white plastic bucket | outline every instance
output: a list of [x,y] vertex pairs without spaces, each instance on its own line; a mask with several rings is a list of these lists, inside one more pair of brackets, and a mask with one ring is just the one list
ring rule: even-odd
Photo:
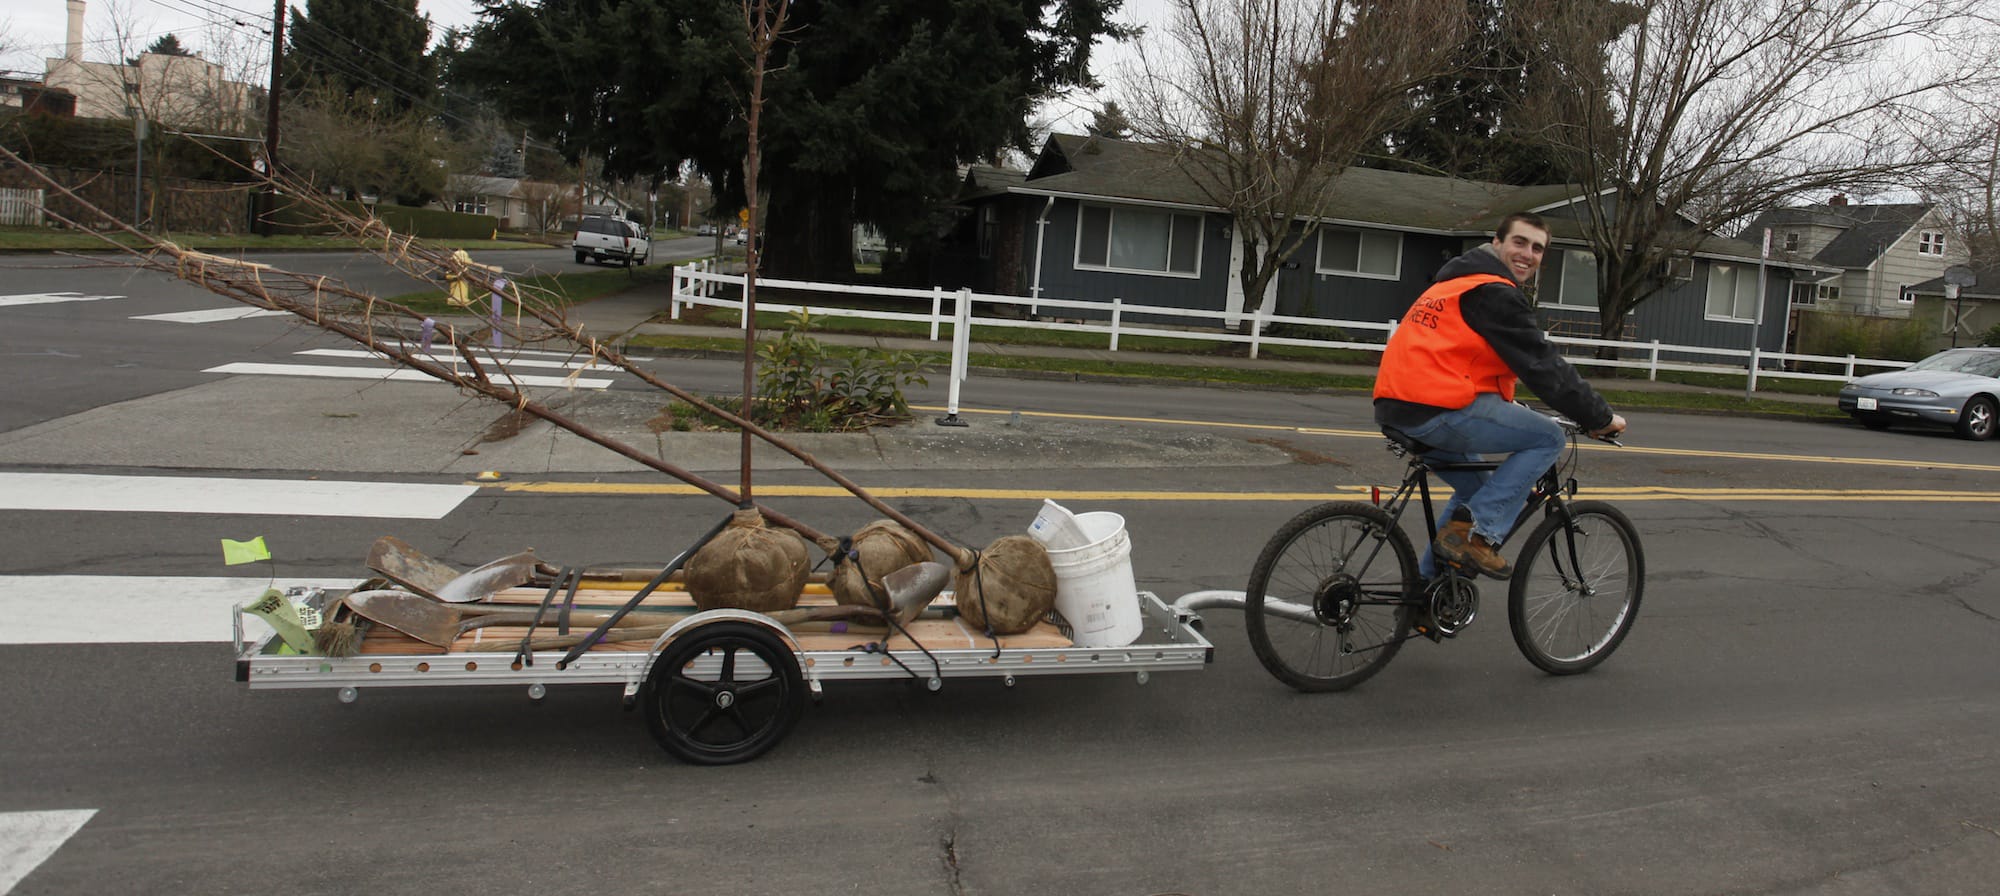
[[1120,647],[1132,643],[1143,632],[1143,620],[1130,558],[1130,541],[1121,515],[1109,512],[1089,512],[1073,515],[1073,523],[1088,543],[1075,548],[1047,550],[1058,582],[1054,608],[1070,627],[1072,641],[1079,647]]
[[1077,521],[1077,517],[1067,509],[1051,500],[1046,500],[1028,530],[1029,534],[1049,550],[1081,548],[1096,540],[1086,534]]

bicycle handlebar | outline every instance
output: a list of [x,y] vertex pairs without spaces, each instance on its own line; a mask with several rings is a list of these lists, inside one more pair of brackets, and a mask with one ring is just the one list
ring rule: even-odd
[[1602,435],[1584,430],[1577,422],[1559,414],[1548,415],[1561,426],[1569,434],[1581,434],[1607,444],[1619,447],[1624,447],[1624,443],[1617,438],[1623,431]]

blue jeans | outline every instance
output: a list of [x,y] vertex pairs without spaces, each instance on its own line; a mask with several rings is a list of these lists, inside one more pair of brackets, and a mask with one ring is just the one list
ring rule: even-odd
[[[1497,393],[1482,393],[1467,407],[1443,413],[1405,433],[1432,448],[1425,459],[1441,462],[1480,462],[1486,453],[1510,453],[1493,471],[1440,472],[1436,474],[1454,489],[1445,506],[1441,520],[1449,520],[1461,505],[1469,510],[1474,532],[1496,547],[1507,537],[1537,480],[1560,458],[1566,439],[1560,426],[1544,414],[1502,399]],[[1436,574],[1437,562],[1427,549],[1418,565],[1426,580]]]

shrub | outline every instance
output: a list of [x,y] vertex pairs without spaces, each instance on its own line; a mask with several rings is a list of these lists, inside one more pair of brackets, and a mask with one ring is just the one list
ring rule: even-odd
[[2000,346],[2000,323],[1994,323],[1985,333],[1980,343],[1985,346]]
[[865,428],[875,423],[908,418],[909,412],[903,386],[927,384],[918,361],[911,353],[868,350],[840,358],[805,332],[814,322],[803,312],[790,315],[785,329],[775,339],[758,347],[760,366],[757,376],[758,422],[771,427],[804,431],[842,431]]
[[1878,357],[1892,360],[1913,361],[1922,359],[1932,353],[1930,347],[1931,341],[1925,325],[1915,320],[1905,320],[1881,327],[1878,331]]

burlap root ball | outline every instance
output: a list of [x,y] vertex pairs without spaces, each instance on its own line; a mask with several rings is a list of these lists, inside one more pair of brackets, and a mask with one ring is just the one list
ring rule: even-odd
[[934,555],[929,544],[909,529],[886,518],[866,524],[851,537],[851,545],[856,557],[839,559],[827,583],[838,604],[870,607],[887,610],[881,603],[888,596],[881,579],[886,575],[914,564],[932,560]]
[[1056,593],[1056,577],[1045,548],[1029,535],[1011,535],[996,540],[983,551],[974,570],[956,572],[953,587],[957,609],[968,625],[976,629],[988,626],[997,634],[1016,634],[1029,630],[1047,615],[1053,606]]
[[686,561],[685,587],[698,609],[737,608],[760,612],[773,612],[795,607],[809,576],[808,543],[797,532],[767,526],[758,510],[737,510],[729,525]]

